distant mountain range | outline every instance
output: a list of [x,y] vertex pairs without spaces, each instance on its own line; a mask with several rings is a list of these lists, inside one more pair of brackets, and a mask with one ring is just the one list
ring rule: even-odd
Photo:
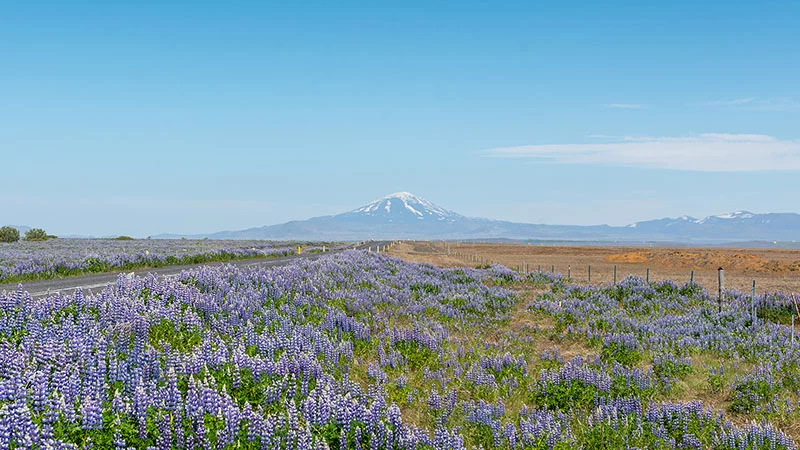
[[7,225],[18,230],[21,236],[31,229],[32,228],[27,226],[13,225]]
[[235,231],[225,231],[201,235],[183,235],[165,234],[152,237],[159,238],[260,239],[339,240],[388,239],[488,239],[592,241],[702,243],[713,244],[752,241],[800,241],[800,214],[788,213],[757,214],[741,211],[699,219],[687,216],[646,221],[619,227],[605,225],[583,226],[529,224],[463,216],[407,192],[401,192],[386,196],[364,206],[345,213]]

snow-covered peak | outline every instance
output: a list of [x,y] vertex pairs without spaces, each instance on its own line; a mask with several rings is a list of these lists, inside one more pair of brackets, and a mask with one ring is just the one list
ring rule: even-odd
[[709,220],[716,219],[726,220],[733,219],[749,219],[755,216],[753,213],[746,211],[736,211],[729,213],[723,214],[706,217],[695,221],[696,223],[701,224],[708,222]]
[[392,221],[412,218],[420,220],[448,220],[460,217],[459,215],[438,206],[429,201],[408,192],[397,192],[378,199],[360,208],[353,210],[349,214],[378,217],[382,217]]
[[680,225],[689,222],[696,222],[696,219],[690,216],[684,215],[677,218],[666,218],[641,222],[637,222],[626,225],[627,228],[636,228],[641,226],[639,225],[650,226],[653,224],[658,224],[658,226],[664,226],[669,227],[675,225]]
[[751,218],[755,215],[751,213],[746,211],[737,211],[731,213],[723,214],[714,216],[714,217],[722,219],[730,219],[741,218],[745,219],[747,218]]
[[391,194],[384,197],[380,200],[396,198],[405,201],[420,202],[424,202],[425,200],[420,198],[413,194],[408,192],[398,192]]
[[[627,225],[628,228],[640,228],[644,227],[648,229],[654,227],[682,227],[700,225],[712,223],[721,223],[732,220],[754,219],[757,215],[747,211],[736,211],[734,212],[704,217],[699,219],[691,216],[685,215],[675,218],[666,218],[642,222],[638,222]],[[765,218],[761,223],[769,223]]]

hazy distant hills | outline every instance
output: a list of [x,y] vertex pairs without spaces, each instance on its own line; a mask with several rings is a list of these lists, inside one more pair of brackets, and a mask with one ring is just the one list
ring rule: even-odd
[[31,227],[18,225],[8,225],[11,226],[11,227],[16,229],[19,231],[20,235],[24,235],[25,233],[31,229]]
[[[584,226],[526,224],[463,216],[409,193],[402,192],[389,195],[357,209],[344,213],[236,231],[226,231],[202,235],[184,236],[193,238],[230,239],[264,239],[341,240],[384,239],[489,239],[545,240],[624,241],[636,242],[647,241],[692,243],[713,243],[756,241],[800,241],[800,214],[789,213],[755,214],[743,211],[697,219],[692,217],[668,218],[639,222],[623,227],[614,227],[606,225]],[[185,235],[159,235],[154,238],[177,238]]]
[[701,219],[685,216],[673,219],[669,218],[635,223],[625,227],[637,236],[652,236],[652,239],[665,238],[680,240],[715,241],[720,240],[736,241],[751,240],[784,241],[795,241],[800,240],[800,215],[793,213],[778,213],[756,214],[745,211],[738,211],[732,213],[706,217]]

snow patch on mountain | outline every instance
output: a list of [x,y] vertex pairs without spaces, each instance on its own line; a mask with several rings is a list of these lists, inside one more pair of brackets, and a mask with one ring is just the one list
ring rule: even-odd
[[729,220],[732,219],[750,219],[756,216],[754,214],[746,211],[735,211],[735,212],[706,217],[702,219],[696,220],[695,219],[695,223],[699,224],[703,224],[713,219]]
[[393,217],[412,216],[420,220],[430,219],[437,220],[450,220],[461,217],[459,214],[449,211],[436,205],[429,201],[408,192],[398,192],[378,199],[364,206],[351,211],[348,215],[377,216],[387,217],[391,219]]

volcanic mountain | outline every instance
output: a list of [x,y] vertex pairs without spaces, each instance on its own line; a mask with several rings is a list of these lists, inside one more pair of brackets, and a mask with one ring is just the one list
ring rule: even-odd
[[[191,238],[234,239],[359,240],[370,239],[503,239],[637,242],[650,241],[701,244],[753,241],[800,241],[800,215],[791,213],[773,214],[757,214],[744,211],[705,217],[701,219],[686,216],[645,221],[621,227],[604,225],[584,226],[527,224],[464,216],[407,192],[398,192],[378,199],[366,205],[344,213],[236,231],[226,231],[203,235],[186,236]],[[174,238],[182,235],[161,235],[156,238]]]

